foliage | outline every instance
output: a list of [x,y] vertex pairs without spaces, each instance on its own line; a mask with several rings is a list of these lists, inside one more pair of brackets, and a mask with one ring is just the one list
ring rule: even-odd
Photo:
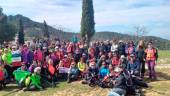
[[[8,22],[13,23],[11,24],[15,24],[19,21],[17,19],[18,17],[22,18],[24,28],[25,36],[27,36],[33,38],[40,38],[40,37],[42,38],[44,34],[43,33],[44,24],[43,23],[39,23],[31,20],[28,18],[21,15],[16,15],[14,16],[8,16]],[[119,32],[112,32],[105,31],[101,32],[95,32],[97,33],[93,36],[92,40],[112,40],[113,38],[116,39],[121,40],[119,39],[128,40],[132,40],[136,41],[136,37],[131,35],[118,33]],[[168,40],[157,37],[151,36],[145,36],[137,38],[140,39],[145,39],[146,41],[153,40],[156,46],[159,50],[165,50],[170,49],[170,41]],[[62,35],[61,33],[60,35],[61,31],[50,26],[48,26],[48,31],[50,32],[51,38],[54,38],[59,37],[65,40],[69,40],[75,35],[79,35],[74,33],[68,32],[62,32]]]
[[22,19],[20,17],[19,22],[19,26],[18,37],[18,41],[20,45],[23,45],[24,43],[24,29]]
[[81,37],[84,37],[82,38],[87,37],[85,38],[90,40],[95,33],[95,27],[94,16],[93,1],[91,0],[83,0],[82,12],[81,27]]
[[45,20],[44,21],[44,29],[43,27],[44,31],[43,29],[44,33],[44,37],[49,38],[50,36],[48,29],[48,27]]
[[8,22],[7,21],[7,17],[4,13],[3,15],[3,11],[1,7],[0,9],[0,43],[3,43],[5,41],[10,41],[14,39],[16,31],[16,27],[15,26]]

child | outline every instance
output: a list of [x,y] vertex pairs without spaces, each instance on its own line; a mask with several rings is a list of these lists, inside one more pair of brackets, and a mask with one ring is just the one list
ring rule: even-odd
[[76,68],[76,63],[74,62],[72,62],[70,68],[69,72],[68,73],[68,77],[67,82],[69,83],[73,81],[73,80],[77,80],[78,79],[79,71],[77,67]]

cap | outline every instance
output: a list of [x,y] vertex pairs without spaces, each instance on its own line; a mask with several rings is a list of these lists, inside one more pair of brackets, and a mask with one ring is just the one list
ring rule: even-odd
[[38,73],[36,72],[41,71],[41,67],[37,67],[34,69],[34,73]]

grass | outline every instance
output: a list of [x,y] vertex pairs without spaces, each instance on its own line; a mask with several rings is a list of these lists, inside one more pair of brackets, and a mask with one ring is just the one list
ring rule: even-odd
[[[42,91],[35,91],[31,92],[17,91],[17,86],[15,84],[9,85],[4,89],[1,92],[0,90],[0,95],[3,96],[106,96],[110,89],[104,89],[97,87],[90,87],[86,85],[82,85],[80,81],[78,81],[68,84],[64,81],[63,82],[59,82],[55,88],[48,88]],[[145,96],[170,96],[170,91],[169,93],[170,85],[170,70],[168,69],[156,69],[158,77],[158,79],[157,81],[153,81],[147,80],[147,81],[150,86],[148,89],[143,89],[143,94],[144,92]]]
[[158,54],[159,55],[158,62],[156,63],[161,64],[170,64],[170,50],[160,50]]
[[[64,80],[63,82],[59,82],[55,88],[48,88],[42,91],[25,92],[21,91],[18,90],[16,85],[14,84],[6,85],[8,86],[4,89],[0,91],[0,96],[106,96],[110,89],[104,89],[97,87],[95,87],[93,88],[86,85],[82,85],[80,81],[74,82],[70,84],[67,84]],[[147,80],[147,81],[150,86],[148,89],[143,89],[143,92],[145,96],[170,96],[170,91],[169,93],[170,85],[170,69],[166,69],[167,68],[163,69],[156,69],[158,77],[158,81],[151,81]],[[170,61],[168,61],[170,57],[170,50],[166,50],[168,51],[159,51],[159,57],[160,59],[158,60],[159,64],[170,64]]]
[[170,58],[170,50],[162,50],[158,51],[159,53],[159,58]]
[[170,96],[170,91],[169,93],[170,85],[170,70],[168,69],[158,69],[156,70],[157,72],[158,80],[156,81],[151,81],[153,82],[150,81],[148,82],[150,86],[149,88],[144,90],[144,94],[147,96]]

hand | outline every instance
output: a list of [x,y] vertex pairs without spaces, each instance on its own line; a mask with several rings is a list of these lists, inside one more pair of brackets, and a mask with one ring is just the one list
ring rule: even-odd
[[116,82],[114,79],[112,82],[115,86]]

